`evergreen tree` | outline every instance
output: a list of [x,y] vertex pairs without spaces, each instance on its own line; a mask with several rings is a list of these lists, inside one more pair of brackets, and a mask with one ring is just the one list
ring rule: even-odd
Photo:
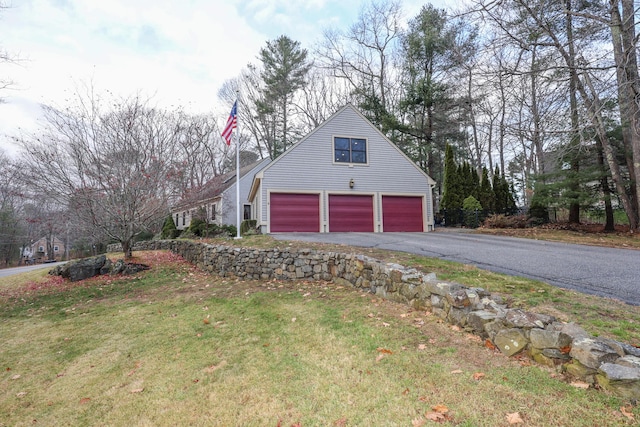
[[505,212],[507,207],[507,203],[506,201],[508,197],[507,194],[508,190],[504,186],[504,182],[501,175],[500,170],[497,165],[494,172],[493,181],[493,190],[495,197],[495,212],[500,214]]
[[312,65],[307,60],[307,49],[300,49],[300,43],[292,40],[288,37],[283,35],[275,40],[267,42],[267,46],[260,50],[259,57],[263,65],[261,76],[265,86],[261,99],[257,106],[260,113],[274,115],[281,131],[274,140],[271,155],[274,159],[288,148],[289,141],[289,120],[290,106],[294,93],[305,85],[305,79]]
[[481,204],[477,199],[472,196],[469,196],[463,200],[464,220],[464,225],[471,228],[477,228],[479,225],[480,219],[479,215],[482,208]]
[[448,210],[461,209],[463,198],[461,194],[462,189],[462,185],[458,171],[458,168],[454,159],[453,149],[451,145],[447,144],[445,151],[444,182],[443,196],[441,202],[441,207]]
[[459,167],[459,172],[460,178],[462,182],[462,193],[461,195],[463,199],[467,197],[472,196],[476,197],[477,193],[477,189],[473,177],[474,173],[469,163],[466,161]]
[[480,178],[476,170],[470,165],[470,170],[472,185],[472,189],[473,189],[471,194],[475,199],[479,199],[480,189]]
[[483,167],[482,176],[479,189],[478,200],[481,204],[483,209],[494,212],[495,208],[495,194],[492,187],[491,182],[489,178],[489,173],[486,167]]
[[545,187],[537,182],[534,186],[534,193],[531,202],[529,210],[530,223],[534,224],[540,224],[549,222],[549,213],[546,201],[547,197],[547,192]]
[[164,239],[174,239],[180,234],[180,230],[177,229],[175,224],[171,215],[169,215],[165,220],[162,229],[161,237]]
[[451,111],[454,107],[451,89],[446,77],[453,64],[455,40],[458,34],[452,25],[444,9],[438,9],[429,4],[425,4],[417,15],[408,22],[408,26],[401,39],[401,66],[403,74],[403,96],[399,103],[400,114],[403,118],[398,130],[403,134],[406,146],[405,152],[412,152],[411,156],[421,168],[432,176],[437,176],[437,153],[441,152],[443,143],[446,138],[457,139],[457,124],[453,123]]
[[507,199],[506,203],[507,211],[513,213],[517,210],[516,197],[516,193],[515,188],[513,184],[513,182],[509,183],[506,181],[506,178],[504,178],[504,184],[508,190],[507,193]]

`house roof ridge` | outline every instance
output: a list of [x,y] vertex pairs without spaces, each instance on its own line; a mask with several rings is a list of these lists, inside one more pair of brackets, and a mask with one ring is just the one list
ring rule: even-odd
[[[198,202],[217,197],[235,183],[236,169],[234,169],[226,173],[215,176],[206,182],[199,188],[189,192],[187,196],[182,198],[176,203],[172,209],[177,209],[190,206]],[[268,159],[264,158],[240,168],[240,177],[241,179],[262,163]]]

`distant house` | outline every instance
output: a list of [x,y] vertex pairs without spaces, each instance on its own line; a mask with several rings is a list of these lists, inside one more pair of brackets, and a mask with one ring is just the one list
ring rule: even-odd
[[262,233],[293,232],[424,232],[433,230],[434,222],[432,190],[436,183],[388,139],[352,105],[348,104],[295,144],[287,151],[256,174],[248,197]]
[[28,263],[35,262],[40,262],[53,259],[58,261],[62,260],[66,253],[66,248],[64,242],[60,239],[54,236],[53,236],[47,245],[48,240],[46,237],[42,237],[23,248],[21,252],[23,261]]
[[[184,230],[188,228],[193,218],[200,218],[211,224],[224,225],[236,225],[237,221],[236,184],[237,179],[235,170],[226,174],[215,177],[196,191],[187,195],[171,209],[172,218],[178,230]],[[241,219],[251,219],[253,215],[251,211],[251,205],[247,202],[247,197],[254,175],[270,163],[270,159],[264,159],[250,165],[240,168],[240,181]]]

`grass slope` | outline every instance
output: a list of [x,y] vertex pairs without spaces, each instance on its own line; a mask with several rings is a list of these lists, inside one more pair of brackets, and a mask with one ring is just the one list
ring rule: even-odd
[[553,426],[634,425],[640,413],[625,402],[594,389],[586,390],[566,384],[558,372],[532,365],[525,359],[507,358],[483,345],[478,339],[425,313],[355,290],[323,282],[265,282],[237,281],[205,275],[171,254],[159,252],[140,253],[141,260],[154,266],[150,271],[130,278],[96,278],[74,284],[32,278],[26,283],[0,281],[0,426],[53,425],[156,426],[182,425],[221,426],[412,426],[429,425],[435,420],[452,426],[507,426],[519,416],[526,426]]

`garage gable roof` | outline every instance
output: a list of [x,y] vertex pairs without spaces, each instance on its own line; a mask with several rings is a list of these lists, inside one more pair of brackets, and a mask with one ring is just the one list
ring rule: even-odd
[[318,132],[325,127],[330,125],[333,120],[343,114],[348,110],[353,112],[375,132],[404,158],[411,165],[425,177],[430,185],[435,185],[436,183],[432,178],[421,169],[398,147],[391,141],[375,126],[356,108],[349,102],[341,108],[309,133],[303,137],[286,151],[273,161],[256,175],[249,194],[249,201],[254,198],[259,186],[260,181],[270,168],[274,167],[284,158],[289,155],[311,138]]

